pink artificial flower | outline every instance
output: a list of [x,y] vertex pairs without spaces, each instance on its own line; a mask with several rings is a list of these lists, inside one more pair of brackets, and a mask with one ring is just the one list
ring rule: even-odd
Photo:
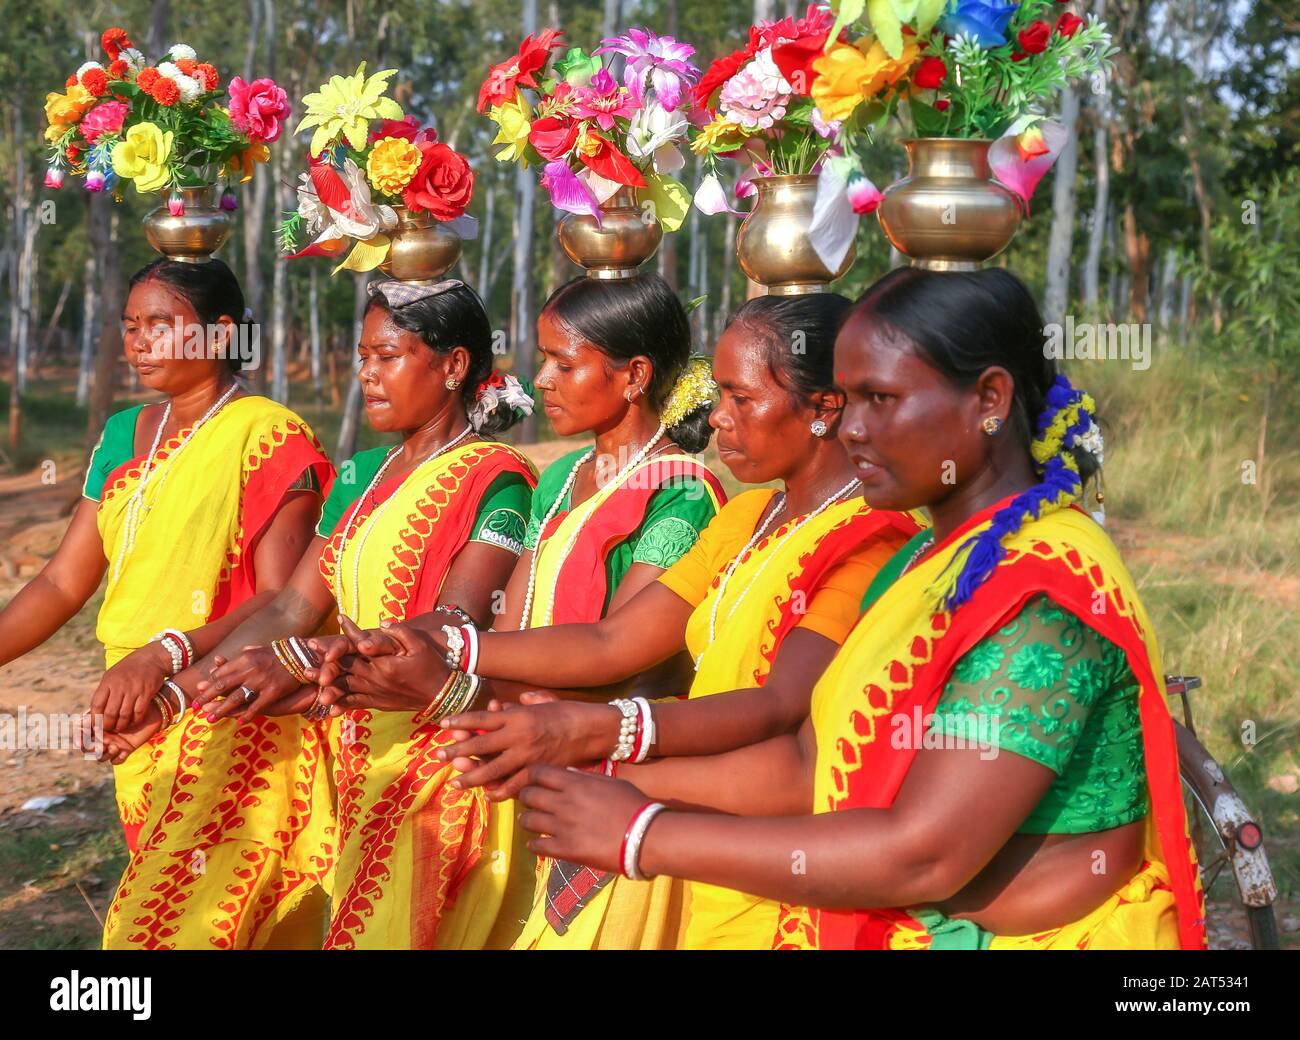
[[599,225],[601,217],[599,207],[594,196],[573,171],[565,160],[558,159],[546,164],[541,180],[542,186],[547,189],[553,205],[562,211],[593,216]]
[[238,201],[236,196],[230,188],[226,188],[223,192],[219,201],[219,205],[222,210],[229,212],[235,212],[238,208]]
[[825,120],[818,108],[814,107],[810,114],[810,122],[815,132],[824,139],[831,139],[837,136],[842,126],[842,120]]
[[185,211],[184,200],[179,195],[173,194],[168,197],[167,204],[170,215],[176,217],[184,216]]
[[[368,144],[373,144],[378,140],[385,137],[397,138],[415,142],[420,132],[419,122],[411,115],[407,115],[401,120],[384,119],[378,129],[370,131]],[[436,140],[436,132],[431,128],[425,131],[425,139],[431,141]]]
[[[1038,183],[1055,162],[1067,141],[1069,132],[1063,124],[1049,120],[1042,120],[1034,127],[1016,134],[1007,133],[993,143],[989,150],[989,164],[997,180],[1017,195],[1024,204],[1027,215],[1029,210],[1028,203]],[[1027,142],[1022,142],[1021,137],[1027,135]]]
[[614,129],[616,117],[631,118],[636,112],[637,104],[626,89],[619,86],[607,69],[602,69],[591,80],[590,86],[575,88],[573,94],[576,103],[572,113],[579,119],[592,119],[605,131]]
[[252,143],[269,143],[277,140],[281,132],[281,122],[287,118],[289,109],[286,92],[267,77],[247,83],[240,77],[236,76],[230,80],[228,88],[230,97],[229,109],[231,121],[237,128],[247,134]]
[[643,105],[647,78],[661,106],[668,112],[674,111],[699,78],[701,72],[688,60],[695,52],[694,48],[669,36],[659,36],[648,30],[632,28],[623,36],[604,39],[601,46],[592,54],[619,53],[627,58],[624,74],[624,82],[637,105]]
[[748,64],[725,82],[719,96],[719,111],[722,115],[751,129],[769,130],[785,116],[791,98],[792,88],[774,62],[770,49],[764,49]]
[[52,165],[47,168],[44,180],[44,186],[50,188],[56,189],[61,187],[65,178],[65,171],[60,167]]
[[91,192],[98,193],[104,191],[106,180],[106,175],[102,170],[92,169],[87,172],[85,179],[85,189]]
[[870,179],[864,176],[852,178],[847,187],[847,197],[855,213],[859,215],[866,215],[874,212],[879,206],[883,198],[882,194]]
[[80,132],[87,142],[94,144],[100,136],[107,133],[112,134],[119,132],[129,111],[128,106],[123,102],[114,100],[100,103],[88,112],[80,124]]

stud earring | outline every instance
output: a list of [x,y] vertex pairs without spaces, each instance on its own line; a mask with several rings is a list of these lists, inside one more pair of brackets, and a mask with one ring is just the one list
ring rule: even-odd
[[986,434],[991,436],[996,434],[1000,429],[1002,425],[1002,421],[999,417],[991,416],[985,418],[981,424],[983,430]]
[[822,419],[815,419],[810,424],[810,429],[814,436],[821,438],[827,434],[828,430],[827,424]]
[[454,390],[458,389],[460,385],[460,381],[453,377],[448,377],[445,382],[445,385],[448,390]]

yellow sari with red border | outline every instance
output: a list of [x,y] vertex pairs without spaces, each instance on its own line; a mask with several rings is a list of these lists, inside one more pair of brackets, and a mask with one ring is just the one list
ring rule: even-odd
[[[871,510],[859,496],[826,509],[789,536],[799,517],[769,532],[741,557],[718,602],[722,574],[715,577],[704,600],[697,605],[686,626],[686,645],[698,668],[688,696],[693,699],[728,691],[764,685],[785,636],[799,623],[803,607],[812,600],[823,577],[840,563],[874,543],[899,548],[920,529],[915,519],[904,514]],[[769,949],[780,911],[780,903],[717,886],[660,877],[646,883],[619,877],[611,884],[635,887],[685,885],[686,907],[679,949]],[[730,522],[736,526],[737,553],[746,545],[775,492],[737,496],[714,522]],[[717,640],[709,643],[709,621],[717,602]]]
[[[552,623],[593,622],[602,617],[606,586],[604,559],[610,548],[637,528],[655,491],[669,481],[682,476],[698,478],[717,510],[727,500],[720,483],[711,471],[686,454],[669,454],[639,463],[619,484],[610,483],[571,510],[554,518],[540,535],[536,551],[535,596],[526,627],[543,626],[550,609]],[[560,935],[547,918],[547,877],[553,861],[537,859],[532,909],[515,944],[515,949],[661,949],[674,947],[681,922],[681,886],[623,885],[617,877],[604,881]]]
[[[490,804],[481,788],[458,790],[448,785],[458,772],[434,756],[452,740],[434,721],[415,722],[420,712],[352,710],[336,721],[332,733],[338,801],[338,851],[332,915],[325,943],[327,949],[468,949],[509,945],[517,930],[521,909],[506,903],[512,861],[527,850],[515,844],[515,803]],[[432,611],[453,561],[470,538],[481,499],[497,476],[513,471],[535,486],[537,474],[523,454],[502,443],[476,441],[427,461],[405,478],[380,483],[369,500],[347,508],[322,552],[318,567],[341,611],[365,629]]]
[[[334,858],[333,810],[323,730],[296,717],[211,725],[189,712],[180,724],[159,733],[115,769],[116,799],[131,856],[105,919],[104,948],[258,948],[328,881]],[[327,492],[334,471],[309,427],[293,412],[263,397],[249,396],[230,401],[187,441],[188,428],[157,448],[133,539],[127,521],[129,503],[138,489],[145,457],[131,459],[108,476],[96,515],[110,574],[96,630],[110,667],[168,626],[190,631],[224,615],[255,593],[254,550],[290,486],[310,467]],[[302,944],[319,943],[320,919],[303,921]]]
[[[1159,651],[1149,619],[1115,547],[1097,523],[1074,507],[1029,522],[1005,540],[1006,555],[967,603],[950,613],[936,610],[934,592],[965,539],[987,526],[1002,502],[974,516],[893,583],[868,610],[814,690],[811,716],[817,743],[813,811],[819,813],[858,808],[886,808],[892,803],[916,754],[915,748],[895,748],[886,731],[894,714],[931,713],[957,660],[968,650],[1015,615],[1032,596],[1043,593],[1123,650],[1140,685],[1139,706],[1151,809],[1147,822],[1145,863],[1106,902],[1081,919],[1031,936],[994,936],[990,948],[1104,948],[1161,947],[1204,948],[1204,900],[1185,818],[1172,723],[1165,700]],[[936,916],[929,908],[866,909],[846,912],[784,907],[773,945],[789,948],[925,949],[937,944],[926,923]]]

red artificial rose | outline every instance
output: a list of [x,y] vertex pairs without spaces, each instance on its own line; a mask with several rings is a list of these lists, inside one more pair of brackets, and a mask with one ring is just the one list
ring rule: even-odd
[[532,122],[528,137],[529,141],[541,156],[550,161],[560,158],[568,153],[577,139],[579,127],[576,121],[555,116],[548,116]]
[[749,46],[735,51],[731,55],[714,60],[694,88],[694,99],[698,105],[706,106],[711,95],[718,89],[757,53],[752,38]]
[[912,81],[914,86],[923,89],[937,89],[945,79],[948,71],[945,63],[938,57],[928,56],[921,61],[913,75]]
[[103,69],[97,68],[91,68],[82,73],[81,84],[92,96],[101,97],[107,91],[107,75]]
[[1085,24],[1082,18],[1071,12],[1064,12],[1058,19],[1055,26],[1056,33],[1064,38],[1070,38]]
[[[419,123],[413,115],[408,115],[400,120],[384,119],[378,130],[372,130],[369,135],[369,145],[384,137],[390,137],[414,142],[419,132]],[[431,128],[426,132],[427,140],[432,141],[436,139],[436,132]]]
[[80,153],[80,149],[74,144],[69,144],[66,149],[66,154],[69,159],[75,159]]
[[77,76],[73,74],[69,75],[65,81],[65,87],[70,87],[77,85],[78,81]]
[[419,167],[402,193],[403,203],[415,212],[427,212],[437,220],[449,221],[463,215],[472,195],[474,176],[465,158],[443,142],[424,141],[416,143],[423,156]]
[[512,98],[517,85],[533,88],[538,87],[534,74],[542,70],[549,59],[550,51],[562,42],[562,33],[553,29],[544,29],[535,39],[530,34],[521,44],[518,54],[514,57],[491,67],[489,75],[480,88],[477,110],[481,113]]
[[950,106],[951,102],[947,99],[940,99],[935,101],[934,106],[935,110],[941,112],[946,111]]
[[819,35],[805,37],[777,45],[772,48],[773,60],[786,80],[794,89],[795,93],[809,97],[816,74],[812,67],[814,61],[822,55],[829,31]]
[[101,44],[110,59],[114,61],[118,59],[122,49],[134,47],[125,30],[119,27],[114,27],[106,30],[101,36]]
[[1047,48],[1051,34],[1051,26],[1045,21],[1039,20],[1032,23],[1017,34],[1017,39],[1023,52],[1027,55],[1041,53]]

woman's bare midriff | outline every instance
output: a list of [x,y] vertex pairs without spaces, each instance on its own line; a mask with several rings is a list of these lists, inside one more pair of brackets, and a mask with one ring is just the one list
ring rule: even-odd
[[1143,860],[1143,821],[1139,821],[1109,830],[1084,834],[1014,835],[985,869],[956,896],[934,907],[949,917],[972,920],[982,928],[998,935],[1025,935],[1061,926],[1089,914],[1135,875]]

